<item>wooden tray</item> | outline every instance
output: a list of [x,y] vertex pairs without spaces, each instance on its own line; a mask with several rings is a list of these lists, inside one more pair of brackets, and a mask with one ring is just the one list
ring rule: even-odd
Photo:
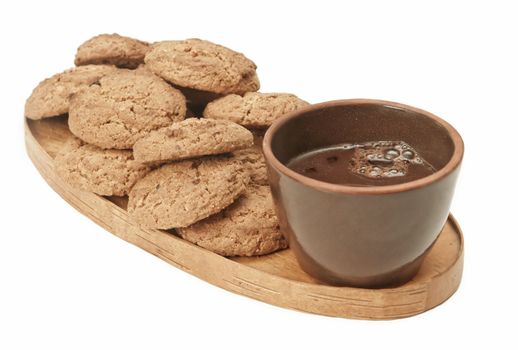
[[416,278],[401,287],[382,289],[364,289],[324,285],[306,274],[299,267],[290,249],[261,257],[245,258],[225,258],[181,239],[172,232],[139,228],[128,215],[125,209],[127,198],[103,197],[92,193],[75,190],[59,179],[54,172],[53,157],[70,135],[65,117],[36,121],[27,120],[25,126],[26,145],[29,156],[43,177],[54,190],[79,211],[113,234],[143,249],[175,266],[208,282],[227,290],[278,306],[324,315],[363,319],[393,319],[415,315],[439,305],[453,294],[460,284],[463,266],[463,236],[457,223],[451,215]]

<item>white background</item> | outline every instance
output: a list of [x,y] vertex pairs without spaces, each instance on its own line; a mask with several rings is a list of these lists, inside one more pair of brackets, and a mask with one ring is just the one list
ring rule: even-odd
[[[469,346],[517,348],[517,256],[518,232],[516,227],[518,154],[516,149],[518,73],[518,13],[508,1],[469,2],[435,1],[419,6],[416,1],[359,2],[354,3],[316,1],[310,2],[210,2],[180,1],[156,2],[148,0],[134,3],[127,1],[118,3],[88,1],[67,3],[3,1],[1,7],[0,101],[2,107],[0,193],[0,349],[160,349],[197,347],[266,348],[272,347],[414,349]],[[92,35],[115,32],[149,41],[195,37],[205,38],[243,52],[257,63],[263,91],[292,92],[311,102],[358,97],[386,99],[413,105],[441,116],[455,126],[465,139],[466,154],[452,209],[464,230],[466,247],[464,279],[459,290],[448,302],[420,316],[394,321],[361,321],[324,317],[283,309],[230,293],[203,282],[118,239],[75,211],[47,186],[28,159],[23,148],[22,118],[24,102],[37,82],[72,65],[76,47]]]

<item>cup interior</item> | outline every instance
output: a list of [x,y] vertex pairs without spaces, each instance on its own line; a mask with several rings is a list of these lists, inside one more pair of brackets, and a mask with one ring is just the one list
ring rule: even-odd
[[394,103],[357,100],[346,103],[331,103],[323,104],[317,108],[310,107],[300,112],[295,112],[296,117],[287,116],[271,133],[271,150],[275,158],[285,165],[294,157],[308,151],[324,147],[345,143],[360,143],[374,141],[404,141],[412,147],[438,171],[446,166],[454,154],[455,150],[455,143],[448,128],[452,128],[444,121],[426,112],[414,108]]

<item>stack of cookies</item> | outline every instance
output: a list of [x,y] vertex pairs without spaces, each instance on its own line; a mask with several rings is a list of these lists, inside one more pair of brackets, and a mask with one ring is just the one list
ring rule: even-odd
[[76,67],[55,75],[41,82],[34,90],[25,105],[25,116],[31,120],[67,115],[69,128],[73,136],[55,157],[55,170],[61,178],[75,188],[105,196],[128,196],[128,212],[140,226],[149,228],[174,230],[182,238],[225,256],[249,256],[267,254],[288,246],[280,231],[273,207],[261,145],[265,130],[280,116],[309,104],[291,94],[257,92],[259,85],[255,64],[242,54],[205,40],[194,39],[148,43],[115,34],[104,34],[91,38],[78,48],[75,60]]

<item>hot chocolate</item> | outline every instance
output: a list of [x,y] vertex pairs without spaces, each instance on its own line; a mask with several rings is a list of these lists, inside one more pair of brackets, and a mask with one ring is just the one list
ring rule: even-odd
[[409,145],[402,141],[375,141],[353,144],[341,144],[313,150],[306,152],[291,159],[287,165],[291,169],[306,176],[325,182],[354,186],[377,186],[398,184],[412,181],[430,175],[436,171],[433,166],[425,160]]

